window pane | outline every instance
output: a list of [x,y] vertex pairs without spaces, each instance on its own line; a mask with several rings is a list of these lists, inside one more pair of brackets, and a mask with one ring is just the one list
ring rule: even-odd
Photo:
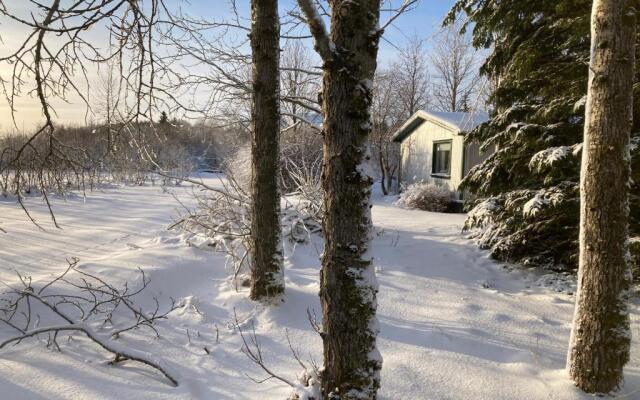
[[444,142],[442,143],[434,143],[434,152],[433,156],[434,160],[433,165],[433,173],[438,174],[443,174],[450,175],[451,149],[452,145],[451,142]]
[[443,156],[442,172],[449,173],[450,157],[450,151],[448,150],[442,152]]

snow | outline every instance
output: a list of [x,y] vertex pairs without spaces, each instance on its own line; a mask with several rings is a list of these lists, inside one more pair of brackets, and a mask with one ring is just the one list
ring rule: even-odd
[[534,217],[544,208],[550,204],[549,199],[545,198],[543,193],[538,193],[523,205],[523,215],[525,218],[530,217]]
[[570,156],[576,157],[580,152],[582,148],[582,143],[570,146],[565,146],[551,147],[538,152],[531,159],[529,163],[529,168],[533,171],[541,172],[545,168],[551,167]]
[[323,116],[321,113],[315,112],[309,112],[304,115],[305,122],[306,121],[312,125],[318,127],[318,128],[322,128],[323,124]]
[[479,125],[489,120],[489,115],[485,112],[480,111],[466,112],[443,112],[419,110],[404,123],[393,135],[392,140],[396,142],[401,142],[405,140],[418,125],[427,120],[432,120],[448,126],[460,134],[464,134],[470,132]]
[[469,213],[469,217],[466,222],[466,226],[469,227],[470,225],[479,226],[485,226],[493,222],[494,215],[501,209],[498,198],[495,197],[491,197],[477,204]]
[[[31,339],[0,351],[0,398],[34,400],[45,399],[284,399],[292,389],[273,379],[259,385],[244,374],[260,379],[265,375],[241,353],[242,341],[235,327],[234,310],[245,333],[254,325],[268,368],[297,383],[303,371],[291,355],[286,335],[303,360],[321,362],[321,341],[307,320],[307,308],[320,317],[318,274],[322,244],[317,236],[308,244],[285,243],[286,300],[275,308],[248,302],[248,289],[241,287],[237,293],[228,278],[224,255],[203,242],[194,247],[178,232],[166,230],[179,207],[172,195],[158,186],[120,186],[77,196],[51,199],[62,230],[56,230],[48,220],[46,208],[39,198],[26,199],[31,212],[48,231],[39,231],[12,201],[0,202],[0,219],[7,234],[0,234],[0,281],[16,283],[15,269],[33,276],[34,282],[46,282],[66,266],[65,258],[79,256],[81,268],[115,281],[136,279],[138,266],[144,269],[151,281],[140,302],[153,305],[153,298],[175,298],[181,306],[159,325],[160,340],[144,331],[125,332],[119,340],[124,347],[151,355],[179,375],[180,387],[171,387],[157,371],[131,362],[108,366],[109,356],[79,334],[72,341],[59,340],[62,353],[45,348],[45,339]],[[374,194],[372,213],[375,230],[371,250],[380,285],[378,297],[379,349],[383,359],[381,400],[414,399],[570,400],[593,399],[572,386],[564,370],[573,310],[574,280],[568,276],[554,277],[495,263],[460,233],[466,216],[403,209],[393,204],[395,199]],[[638,398],[640,387],[640,346],[634,342],[621,398]],[[632,331],[636,338],[640,336],[639,304],[635,298],[630,306]],[[194,206],[189,185],[167,189],[186,204]],[[11,329],[0,325],[0,340],[11,336]],[[209,176],[206,183],[216,185],[216,177]],[[311,396],[317,386],[306,388]]]
[[563,191],[557,187],[553,187],[549,188],[543,188],[536,192],[534,196],[523,205],[523,217],[528,218],[534,218],[537,214],[541,212],[546,208],[555,206],[563,201],[564,197]]
[[462,132],[469,132],[479,125],[489,120],[488,113],[482,111],[466,112],[446,112],[428,111],[426,113],[449,124],[454,126]]
[[586,106],[587,99],[587,95],[585,95],[582,97],[577,101],[575,103],[573,108],[574,112],[576,112],[580,110],[582,108]]

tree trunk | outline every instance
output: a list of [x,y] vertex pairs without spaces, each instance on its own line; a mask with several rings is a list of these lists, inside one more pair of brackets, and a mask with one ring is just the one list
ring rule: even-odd
[[568,367],[571,378],[583,391],[607,393],[618,388],[623,378],[623,367],[629,359],[631,334],[626,303],[631,280],[630,262],[628,252],[628,190],[630,171],[629,143],[632,119],[632,84],[634,77],[634,50],[636,23],[635,0],[594,0],[592,16],[592,49],[585,126],[581,182],[580,260],[575,313],[568,356]]
[[331,41],[335,46],[336,58],[326,63],[323,81],[324,151],[322,184],[325,192],[325,216],[323,222],[325,245],[322,262],[320,297],[323,311],[324,372],[322,377],[323,395],[326,400],[375,399],[380,383],[379,376],[382,360],[376,346],[377,327],[376,310],[377,280],[369,251],[371,236],[370,194],[373,180],[365,168],[369,160],[368,139],[372,128],[370,111],[379,37],[378,25],[380,0],[335,0],[332,7],[331,26]]
[[252,29],[250,37],[253,62],[252,78],[253,94],[252,117],[252,195],[250,260],[252,268],[251,273],[251,299],[264,301],[279,296],[284,290],[284,284],[280,220],[280,194],[278,186],[279,168],[279,125],[280,121],[279,98],[279,36],[280,30],[277,0],[252,0]]
[[386,172],[387,172],[382,147],[382,143],[380,143],[380,148],[378,153],[381,175],[381,179],[380,181],[381,185],[381,189],[384,196],[388,195],[388,190],[386,185],[387,181],[387,177]]
[[384,151],[385,167],[386,171],[385,174],[387,181],[386,187],[389,194],[393,194],[393,179],[395,175],[396,167],[395,165],[392,166],[392,162],[391,160],[393,152],[390,150],[390,146],[393,146],[392,142],[388,141],[384,145]]
[[387,171],[387,184],[388,192],[391,193],[393,192],[393,179],[395,175],[396,167],[395,165],[394,167]]

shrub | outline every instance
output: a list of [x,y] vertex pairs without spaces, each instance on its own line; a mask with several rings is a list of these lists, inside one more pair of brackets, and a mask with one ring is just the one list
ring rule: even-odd
[[234,181],[237,189],[245,193],[251,193],[252,165],[252,160],[251,149],[249,145],[244,145],[237,148],[233,154],[228,157],[223,167],[223,169],[227,177]]
[[401,194],[397,204],[407,208],[438,212],[449,212],[453,210],[452,193],[446,188],[430,183],[419,182],[410,185],[405,188]]

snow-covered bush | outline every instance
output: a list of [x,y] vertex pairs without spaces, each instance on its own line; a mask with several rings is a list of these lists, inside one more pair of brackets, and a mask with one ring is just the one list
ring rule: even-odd
[[[578,186],[570,181],[555,187],[533,190],[524,189],[510,191],[472,202],[464,229],[471,232],[472,236],[481,248],[490,250],[492,256],[501,260],[518,260],[522,265],[538,266],[553,270],[572,270],[574,265],[577,265],[576,254],[572,251],[577,248],[578,228],[574,222],[578,219]],[[556,257],[556,254],[564,252],[563,258]],[[544,239],[539,241],[540,235]],[[558,238],[554,242],[551,238]]]
[[296,161],[290,158],[283,158],[283,176],[282,183],[284,195],[297,200],[298,205],[296,207],[309,217],[320,223],[324,212],[324,193],[321,184],[321,177],[322,159],[321,156],[310,162],[303,160]]
[[201,248],[210,248],[227,254],[227,265],[232,268],[234,285],[242,284],[248,279],[249,265],[248,255],[250,227],[250,206],[251,200],[249,195],[236,180],[233,175],[227,175],[226,179],[220,181],[222,187],[202,185],[202,191],[193,193],[197,204],[194,210],[185,207],[180,219],[169,228],[178,228],[185,232],[187,242],[191,245]]
[[251,188],[252,168],[251,149],[249,145],[245,145],[237,148],[233,154],[228,158],[223,167],[225,173],[228,177],[232,176],[239,189],[249,194]]
[[[194,246],[212,248],[227,254],[228,265],[232,268],[234,284],[247,285],[251,261],[249,255],[251,220],[251,155],[249,146],[242,146],[237,149],[234,155],[228,158],[224,167],[225,177],[221,179],[219,185],[213,186],[202,184],[202,190],[194,194],[197,205],[194,210],[185,208],[182,216],[171,228],[179,228],[186,233],[188,242]],[[298,244],[307,242],[311,236],[321,231],[320,217],[322,212],[322,196],[318,194],[319,186],[319,166],[316,180],[316,174],[309,175],[302,169],[291,168],[292,174],[298,177],[299,181],[293,196],[286,196],[281,212],[282,237]]]
[[298,377],[298,381],[294,383],[295,385],[292,392],[287,400],[321,400],[321,375],[317,369],[313,369],[305,368],[304,372]]
[[401,194],[397,204],[407,208],[417,209],[426,211],[443,212],[451,211],[453,203],[452,198],[452,193],[446,188],[431,183],[420,182],[409,185],[405,188]]
[[194,163],[186,147],[179,144],[175,144],[167,147],[157,154],[157,164],[164,171],[162,182],[163,185],[178,185],[192,173],[195,169]]
[[[281,148],[280,173],[280,190],[282,195],[297,200],[295,206],[305,217],[309,217],[319,223],[323,213],[323,193],[321,185],[322,153],[321,143],[314,137],[301,143],[285,135],[286,140],[282,139]],[[232,177],[234,182],[238,189],[248,194],[251,190],[251,181],[252,167],[251,150],[249,144],[238,147],[232,155],[228,157],[224,165],[223,169],[227,177]],[[310,134],[300,130],[301,138],[308,138]]]
[[281,137],[281,190],[283,195],[294,197],[301,202],[298,207],[307,208],[302,212],[319,222],[323,213],[323,191],[321,185],[322,160],[323,156],[321,136],[313,130],[300,127],[301,128],[284,131]]
[[293,129],[282,132],[280,144],[281,162],[281,181],[284,194],[298,190],[301,172],[306,175],[305,180],[317,180],[319,183],[320,170],[323,153],[322,148],[322,138],[316,131],[302,127],[298,129]]
[[[322,144],[318,135],[304,130],[299,130],[292,133],[288,132],[284,133],[281,138],[280,177],[280,190],[283,196],[292,196],[299,200],[299,206],[307,209],[301,211],[319,222],[323,212],[323,192],[321,186],[322,152]],[[251,190],[252,160],[250,145],[246,144],[238,147],[227,159],[223,167],[226,176],[232,177],[240,189],[249,194]]]

